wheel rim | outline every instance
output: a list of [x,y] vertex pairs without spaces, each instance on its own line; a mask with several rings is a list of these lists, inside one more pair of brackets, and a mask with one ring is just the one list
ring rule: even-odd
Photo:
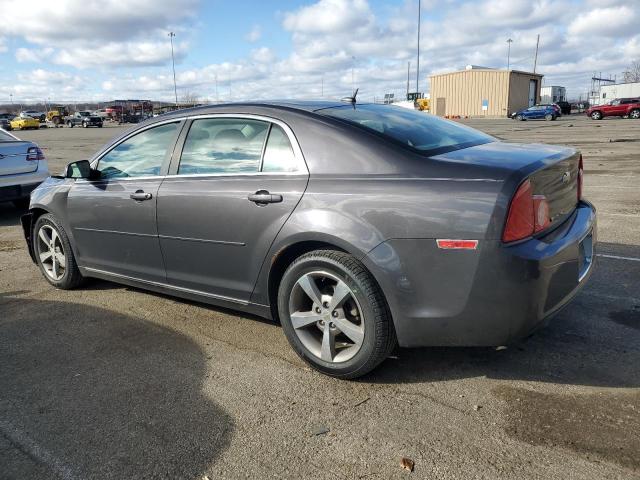
[[66,270],[66,257],[61,239],[55,228],[50,225],[43,225],[38,232],[38,253],[41,264],[46,274],[53,280],[58,281],[63,278]]
[[334,363],[344,362],[354,357],[362,347],[365,333],[364,326],[364,317],[360,306],[352,290],[345,282],[334,275],[325,271],[313,271],[304,274],[298,279],[291,291],[289,301],[289,311],[291,323],[298,338],[310,353],[325,362]]
[[632,112],[631,115],[632,118],[636,119],[640,118],[640,111],[636,110]]

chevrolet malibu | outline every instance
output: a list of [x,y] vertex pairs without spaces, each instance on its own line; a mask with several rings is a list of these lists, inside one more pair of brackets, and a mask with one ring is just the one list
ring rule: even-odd
[[527,335],[567,304],[587,281],[594,264],[596,217],[594,207],[582,199],[582,157],[578,151],[566,147],[504,143],[470,128],[419,112],[384,105],[331,102],[274,102],[209,106],[175,112],[141,124],[105,146],[92,159],[71,163],[63,175],[52,177],[32,193],[29,213],[21,218],[29,250],[47,282],[63,290],[78,287],[86,277],[95,277],[277,319],[295,352],[315,369],[343,379],[365,375],[385,359],[395,346],[500,346]]

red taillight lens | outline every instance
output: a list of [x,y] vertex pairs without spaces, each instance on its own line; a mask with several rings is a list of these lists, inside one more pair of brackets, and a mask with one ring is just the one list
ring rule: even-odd
[[29,147],[27,151],[27,155],[26,159],[29,161],[36,161],[42,160],[46,159],[42,151],[39,147]]
[[532,235],[534,232],[534,208],[531,181],[527,180],[520,185],[511,202],[502,238],[503,242],[510,242],[522,239]]
[[583,188],[583,178],[584,174],[583,161],[582,155],[580,155],[579,160],[578,168],[577,183],[577,199],[578,201],[582,200]]
[[544,195],[533,195],[533,190],[530,180],[526,180],[520,186],[516,192],[511,202],[502,238],[503,242],[511,242],[524,239],[547,228],[551,222],[550,218],[549,205]]

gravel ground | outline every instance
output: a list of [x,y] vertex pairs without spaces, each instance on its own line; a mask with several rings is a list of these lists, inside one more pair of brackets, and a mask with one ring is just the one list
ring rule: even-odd
[[[373,478],[486,479],[517,478],[566,479],[640,478],[640,133],[640,121],[609,119],[596,123],[580,116],[549,122],[513,122],[509,120],[466,120],[468,124],[506,140],[566,144],[580,148],[584,154],[586,196],[599,208],[599,258],[590,283],[550,325],[527,340],[500,351],[492,349],[434,349],[400,350],[367,378],[351,382],[329,379],[307,368],[290,349],[279,326],[261,319],[100,281],[76,291],[56,291],[48,285],[27,256],[19,224],[19,212],[10,205],[0,205],[0,479],[9,478],[140,478]],[[69,161],[87,158],[122,128],[52,129],[17,134],[40,143],[56,173]],[[400,467],[402,456],[416,462],[413,474]]]

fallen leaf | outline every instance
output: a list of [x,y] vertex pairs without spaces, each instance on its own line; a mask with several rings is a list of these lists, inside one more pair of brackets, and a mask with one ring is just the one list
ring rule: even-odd
[[402,457],[400,462],[400,466],[404,469],[410,471],[408,472],[413,472],[415,464],[413,460],[406,457]]

